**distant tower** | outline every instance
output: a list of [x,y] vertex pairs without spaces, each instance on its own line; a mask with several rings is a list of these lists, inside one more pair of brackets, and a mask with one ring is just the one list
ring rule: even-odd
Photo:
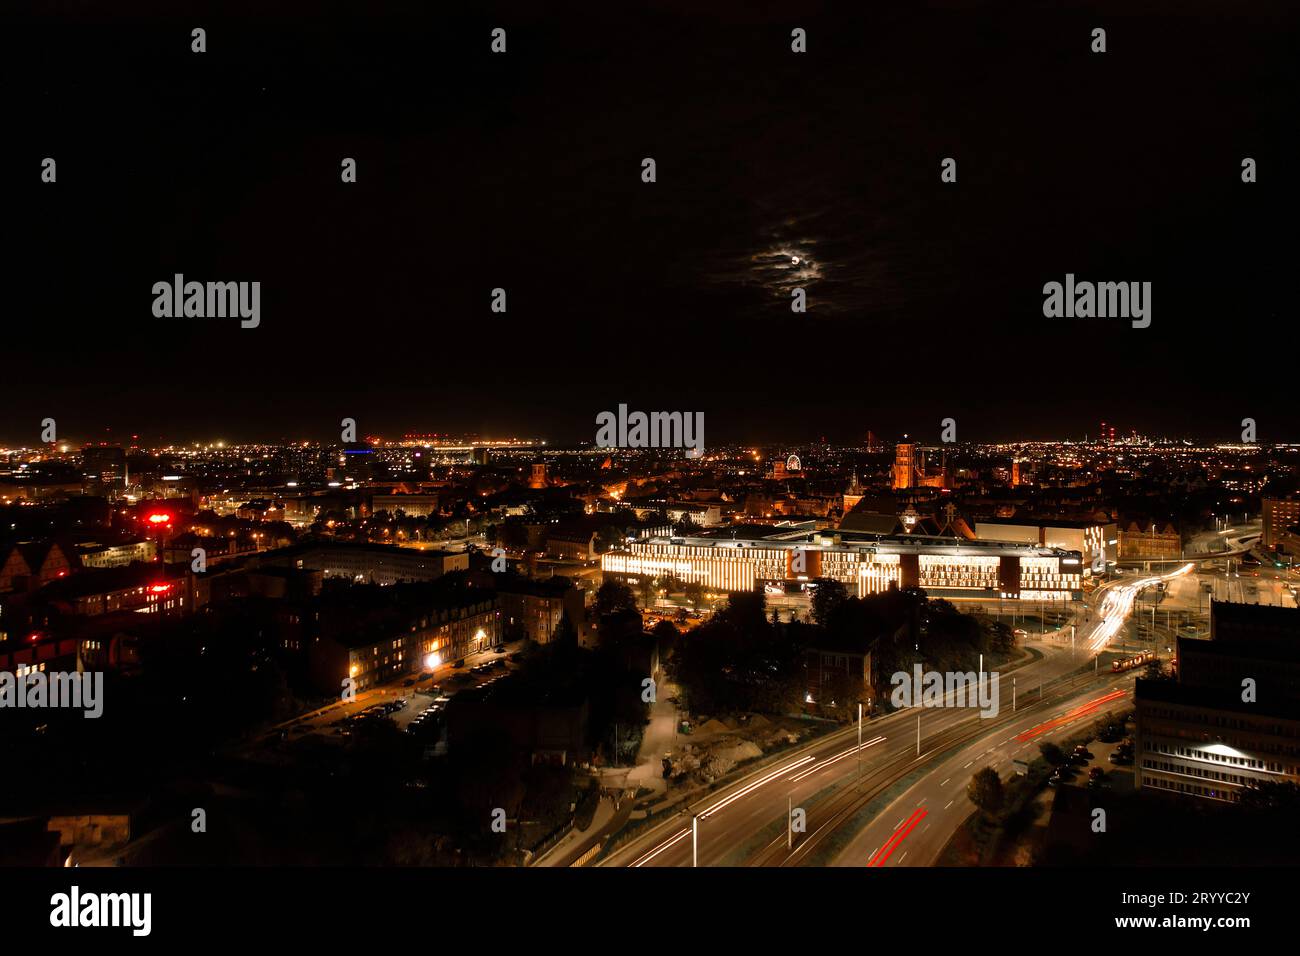
[[545,488],[547,484],[546,464],[541,462],[531,464],[531,474],[529,487],[535,489]]
[[863,488],[855,471],[849,483],[847,488],[843,494],[842,513],[847,514],[861,501],[864,496]]
[[897,490],[915,487],[915,479],[918,469],[918,445],[908,442],[903,442],[896,445],[896,455],[894,467],[893,488]]

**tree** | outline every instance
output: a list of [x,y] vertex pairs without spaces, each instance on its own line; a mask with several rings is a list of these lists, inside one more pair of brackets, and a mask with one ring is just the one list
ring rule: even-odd
[[1042,758],[1049,764],[1053,766],[1058,766],[1066,762],[1066,756],[1061,748],[1053,742],[1049,741],[1043,741],[1038,744]]
[[655,637],[661,658],[666,658],[677,646],[680,636],[679,629],[667,620],[659,620],[649,632]]
[[654,580],[647,575],[639,577],[638,590],[642,607],[649,608],[654,607],[657,596],[657,588]]
[[622,610],[635,610],[637,606],[634,594],[629,586],[621,581],[614,579],[605,581],[597,591],[593,605],[593,611],[598,619]]
[[1167,669],[1164,661],[1158,658],[1154,658],[1146,663],[1144,674],[1144,678],[1150,680],[1165,680],[1169,678],[1170,674]]
[[979,809],[986,819],[993,819],[1003,807],[1005,796],[1001,780],[996,771],[989,766],[980,770],[972,777],[968,787],[968,798]]
[[816,582],[816,588],[812,597],[811,610],[813,621],[818,624],[826,625],[835,612],[847,599],[847,591],[843,583],[833,579],[819,578]]
[[682,517],[675,525],[673,529],[674,536],[689,536],[700,530],[700,526],[696,524],[689,514],[683,513]]
[[569,614],[564,611],[552,637],[553,642],[576,646],[578,642],[578,633]]
[[611,524],[603,526],[597,530],[594,546],[596,553],[601,554],[620,547],[624,545],[626,536],[625,528]]

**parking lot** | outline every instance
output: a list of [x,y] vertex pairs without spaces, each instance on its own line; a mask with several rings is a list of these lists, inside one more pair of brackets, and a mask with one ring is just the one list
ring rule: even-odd
[[363,692],[352,702],[339,701],[302,715],[281,725],[264,739],[266,743],[297,739],[313,733],[333,738],[348,738],[365,720],[390,719],[404,731],[435,704],[434,712],[440,711],[457,692],[470,688],[490,686],[517,668],[522,656],[522,643],[499,650],[488,650],[460,661],[442,665],[431,673],[415,674]]

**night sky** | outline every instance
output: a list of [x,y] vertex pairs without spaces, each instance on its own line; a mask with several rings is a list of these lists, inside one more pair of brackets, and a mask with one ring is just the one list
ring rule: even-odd
[[[707,441],[856,441],[908,432],[937,441],[941,417],[957,418],[959,440],[1081,437],[1101,420],[1159,435],[1236,439],[1243,416],[1258,419],[1260,440],[1300,440],[1300,412],[1294,403],[1298,20],[1293,3],[1106,3],[802,4],[658,2],[445,5],[441,3],[127,3],[111,21],[77,3],[33,4],[4,35],[6,303],[0,377],[7,385],[0,440],[34,445],[47,415],[67,438],[220,439],[336,438],[339,418],[356,417],[363,435],[439,430],[591,441],[597,412],[618,407],[705,412]],[[262,326],[244,331],[234,319],[154,319],[151,286],[179,271],[189,279],[262,282]],[[1151,281],[1153,321],[1044,319],[1042,285],[1070,273],[1096,281]],[[809,313],[790,313],[789,287],[807,288]],[[190,53],[191,27],[207,28],[208,53]],[[790,53],[790,29],[807,29],[809,53]],[[488,50],[493,26],[509,31],[505,56]],[[490,313],[490,290],[507,289],[509,313]],[[58,183],[40,183],[42,157],[57,159]],[[340,183],[342,158],[357,158],[358,183]],[[1257,159],[1259,183],[1241,183],[1242,157]],[[958,183],[940,183],[940,160],[957,159]],[[1107,28],[1107,53],[1090,53],[1092,27]],[[641,183],[641,159],[657,159],[658,183]]]

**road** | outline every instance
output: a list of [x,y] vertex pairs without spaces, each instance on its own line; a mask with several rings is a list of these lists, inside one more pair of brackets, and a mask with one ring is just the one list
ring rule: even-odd
[[[1096,687],[1114,678],[1107,674],[1078,673],[1080,660],[1101,650],[1131,612],[1137,592],[1162,577],[1175,578],[1192,572],[1190,563],[1167,575],[1112,582],[1093,594],[1101,615],[1078,647],[1045,645],[1041,658],[1001,677],[998,714],[987,720],[970,708],[945,707],[920,709],[920,754],[917,758],[917,714],[909,708],[872,721],[862,729],[863,741],[859,750],[856,727],[847,728],[770,763],[702,799],[633,840],[601,864],[619,866],[690,866],[694,857],[700,865],[780,864],[808,857],[841,829],[870,824],[862,818],[873,802],[896,786],[916,786],[908,782],[915,773],[939,783],[932,764],[941,759],[946,767],[952,747],[990,751],[1013,735],[1008,727],[1025,719],[1050,719],[1097,698]],[[806,810],[808,829],[791,855],[786,849],[786,823],[790,806]],[[697,817],[695,839],[692,835],[692,817]]]
[[[912,711],[899,711],[867,723],[862,730],[861,764],[859,768],[856,725],[839,730],[713,793],[668,822],[661,824],[609,858],[605,865],[691,865],[690,811],[700,814],[699,865],[732,865],[743,863],[783,833],[788,803],[807,809],[811,820],[815,818],[814,804],[852,788],[860,773],[864,781],[893,768],[900,758],[911,761],[916,753],[917,719]],[[1049,704],[1068,673],[1080,667],[1081,654],[1077,658],[1067,644],[1042,646],[1041,658],[1004,675],[999,682],[999,713],[1011,714],[1014,704],[1027,707],[1026,699],[1040,693]],[[924,758],[945,735],[979,732],[980,717],[971,709],[950,707],[924,710],[921,715],[921,748]]]
[[1040,741],[1066,739],[1108,712],[1119,712],[1131,705],[1134,680],[1140,672],[1131,671],[1121,677],[1103,675],[1110,678],[1099,685],[1095,683],[1054,706],[1050,715],[1030,714],[1003,731],[991,743],[987,736],[956,750],[927,769],[923,777],[892,800],[833,857],[830,866],[933,866],[953,833],[974,810],[965,790],[972,776],[983,767],[992,767],[1004,778],[1015,774],[1014,760],[1029,762],[1037,756]]

